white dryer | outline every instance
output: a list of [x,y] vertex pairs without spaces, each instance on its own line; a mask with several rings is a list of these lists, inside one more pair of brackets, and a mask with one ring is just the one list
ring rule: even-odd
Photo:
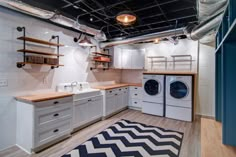
[[192,86],[193,81],[192,80],[192,76],[178,76],[172,75],[174,76],[166,76],[166,108],[165,113],[166,117],[186,121],[192,121],[192,105],[193,103],[192,96],[193,84]]
[[164,114],[164,75],[143,75],[143,84],[142,82],[143,90],[143,95],[142,112],[145,113],[154,115],[163,116]]

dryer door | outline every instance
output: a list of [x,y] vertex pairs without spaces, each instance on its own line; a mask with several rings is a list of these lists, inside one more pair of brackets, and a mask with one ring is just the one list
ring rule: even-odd
[[178,99],[182,99],[188,96],[189,92],[189,88],[188,87],[184,82],[179,81],[175,81],[171,83],[170,86],[170,94],[173,98]]
[[159,93],[161,90],[160,91],[161,86],[160,88],[160,83],[158,81],[151,79],[147,81],[146,81],[144,85],[144,89],[147,94],[153,96],[159,94]]

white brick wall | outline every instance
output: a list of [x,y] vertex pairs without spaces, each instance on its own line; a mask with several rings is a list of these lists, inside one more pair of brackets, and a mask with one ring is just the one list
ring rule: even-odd
[[[8,87],[0,88],[0,150],[15,144],[16,116],[16,109],[14,96],[18,95],[31,93],[37,90],[54,90],[56,84],[64,82],[81,81],[87,81],[91,82],[116,80],[118,83],[120,80],[121,71],[115,70],[117,71],[95,72],[91,72],[89,68],[90,68],[88,56],[89,52],[88,48],[84,49],[73,42],[73,37],[80,35],[76,33],[44,22],[0,7],[0,79],[8,79]],[[60,62],[66,66],[53,70],[48,67],[32,66],[34,67],[27,66],[21,70],[16,67],[16,61],[22,61],[22,54],[15,51],[18,49],[22,49],[23,47],[22,41],[15,40],[17,37],[22,36],[22,33],[16,31],[16,26],[25,26],[26,28],[27,36],[48,40],[50,39],[51,35],[60,35],[60,42],[69,46],[60,48],[60,52],[65,55]],[[55,50],[53,49],[40,46],[39,49]]]

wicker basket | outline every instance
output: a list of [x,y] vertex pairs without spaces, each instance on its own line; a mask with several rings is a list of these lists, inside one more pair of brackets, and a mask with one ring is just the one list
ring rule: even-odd
[[47,64],[54,65],[58,65],[59,64],[59,60],[56,58],[44,58],[44,63]]
[[44,63],[44,57],[42,56],[38,56],[28,55],[26,56],[25,57],[25,61],[29,63],[42,64]]

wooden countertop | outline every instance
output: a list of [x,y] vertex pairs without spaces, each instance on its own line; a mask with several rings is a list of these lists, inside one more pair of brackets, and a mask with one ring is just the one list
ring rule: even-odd
[[66,97],[73,96],[73,94],[72,93],[62,92],[51,92],[51,93],[35,94],[25,96],[21,96],[15,97],[17,100],[25,102],[37,102],[49,100],[54,99]]
[[102,85],[94,87],[92,88],[103,90],[107,90],[117,88],[129,86],[135,86],[142,87],[142,83],[121,83],[117,84],[107,85]]
[[151,71],[147,72],[143,72],[143,74],[151,74],[149,75],[154,74],[162,74],[177,75],[197,75],[197,73],[196,72],[186,71]]

